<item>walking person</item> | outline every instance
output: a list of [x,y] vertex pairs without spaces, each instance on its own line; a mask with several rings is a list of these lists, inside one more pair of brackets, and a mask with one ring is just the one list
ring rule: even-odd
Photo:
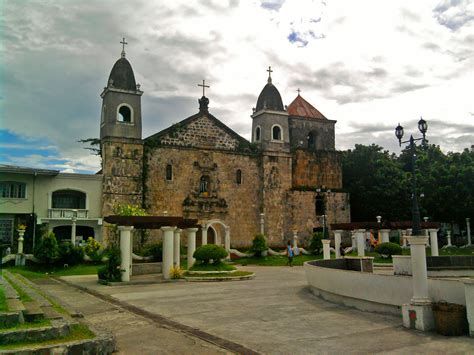
[[288,259],[287,266],[288,264],[291,268],[293,265],[292,266],[293,259],[293,254],[294,256],[293,250],[291,246],[291,242],[292,241],[288,240],[287,247],[287,253]]
[[341,258],[344,258],[345,254],[345,249],[342,244],[341,242],[340,247],[340,254]]

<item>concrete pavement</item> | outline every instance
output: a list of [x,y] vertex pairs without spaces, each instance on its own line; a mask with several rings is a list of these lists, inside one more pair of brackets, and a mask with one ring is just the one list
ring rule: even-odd
[[[432,333],[425,333],[403,329],[401,318],[362,312],[326,302],[315,297],[309,291],[302,267],[246,267],[242,269],[256,272],[256,278],[250,281],[198,283],[192,282],[165,283],[149,285],[136,285],[109,287],[97,284],[95,277],[85,276],[64,277],[67,281],[101,293],[127,305],[131,305],[150,313],[159,315],[171,320],[233,342],[258,352],[272,354],[343,353],[392,353],[396,354],[417,353],[474,353],[474,340],[468,337],[458,337],[448,338]],[[141,342],[136,346],[145,346],[145,342]]]

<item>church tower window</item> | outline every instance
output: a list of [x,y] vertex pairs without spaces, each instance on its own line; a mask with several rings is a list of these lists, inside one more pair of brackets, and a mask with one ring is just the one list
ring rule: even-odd
[[261,137],[261,128],[258,126],[255,131],[255,141],[258,141],[256,142],[260,141]]
[[127,105],[123,104],[119,107],[117,115],[117,121],[127,123],[131,123],[132,121],[132,113],[131,109]]
[[242,185],[242,172],[239,168],[236,172],[236,183],[240,185],[241,183]]
[[282,140],[282,131],[280,126],[276,125],[275,124],[272,128],[272,140],[278,140],[278,141]]
[[315,206],[315,210],[316,216],[321,216],[325,214],[325,205],[324,200],[322,196],[317,196],[316,199]]
[[308,143],[308,149],[313,150],[317,149],[316,148],[316,138],[314,133],[312,132],[311,131],[308,135],[307,139]]
[[173,178],[173,168],[171,164],[168,164],[166,167],[166,180],[171,181]]
[[200,183],[199,192],[202,193],[207,193],[209,192],[210,184],[210,180],[209,176],[203,175],[200,179]]

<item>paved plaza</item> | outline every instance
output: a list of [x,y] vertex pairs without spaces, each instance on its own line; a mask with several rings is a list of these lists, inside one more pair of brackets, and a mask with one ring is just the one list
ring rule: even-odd
[[[50,280],[48,290],[84,313],[86,318],[113,331],[117,335],[119,350],[124,353],[217,353],[227,351],[167,323],[163,329],[158,320],[150,323],[151,314],[200,331],[257,352],[272,354],[343,353],[390,353],[397,354],[420,353],[474,353],[474,340],[468,337],[445,337],[432,333],[425,333],[403,329],[401,317],[396,317],[366,313],[329,303],[315,297],[308,290],[303,267],[244,267],[245,270],[255,271],[257,277],[251,281],[229,282],[180,282],[109,287],[97,284],[95,276],[72,276],[62,278],[68,282],[98,292],[106,298],[111,296],[114,304]],[[144,310],[148,316],[143,317],[134,313],[133,309]]]

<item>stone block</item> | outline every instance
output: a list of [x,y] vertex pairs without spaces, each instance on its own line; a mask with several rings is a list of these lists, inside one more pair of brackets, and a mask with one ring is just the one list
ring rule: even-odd
[[403,323],[404,327],[411,329],[415,329],[423,331],[431,331],[435,329],[433,312],[431,303],[427,304],[420,305],[408,304],[402,304],[402,313]]

